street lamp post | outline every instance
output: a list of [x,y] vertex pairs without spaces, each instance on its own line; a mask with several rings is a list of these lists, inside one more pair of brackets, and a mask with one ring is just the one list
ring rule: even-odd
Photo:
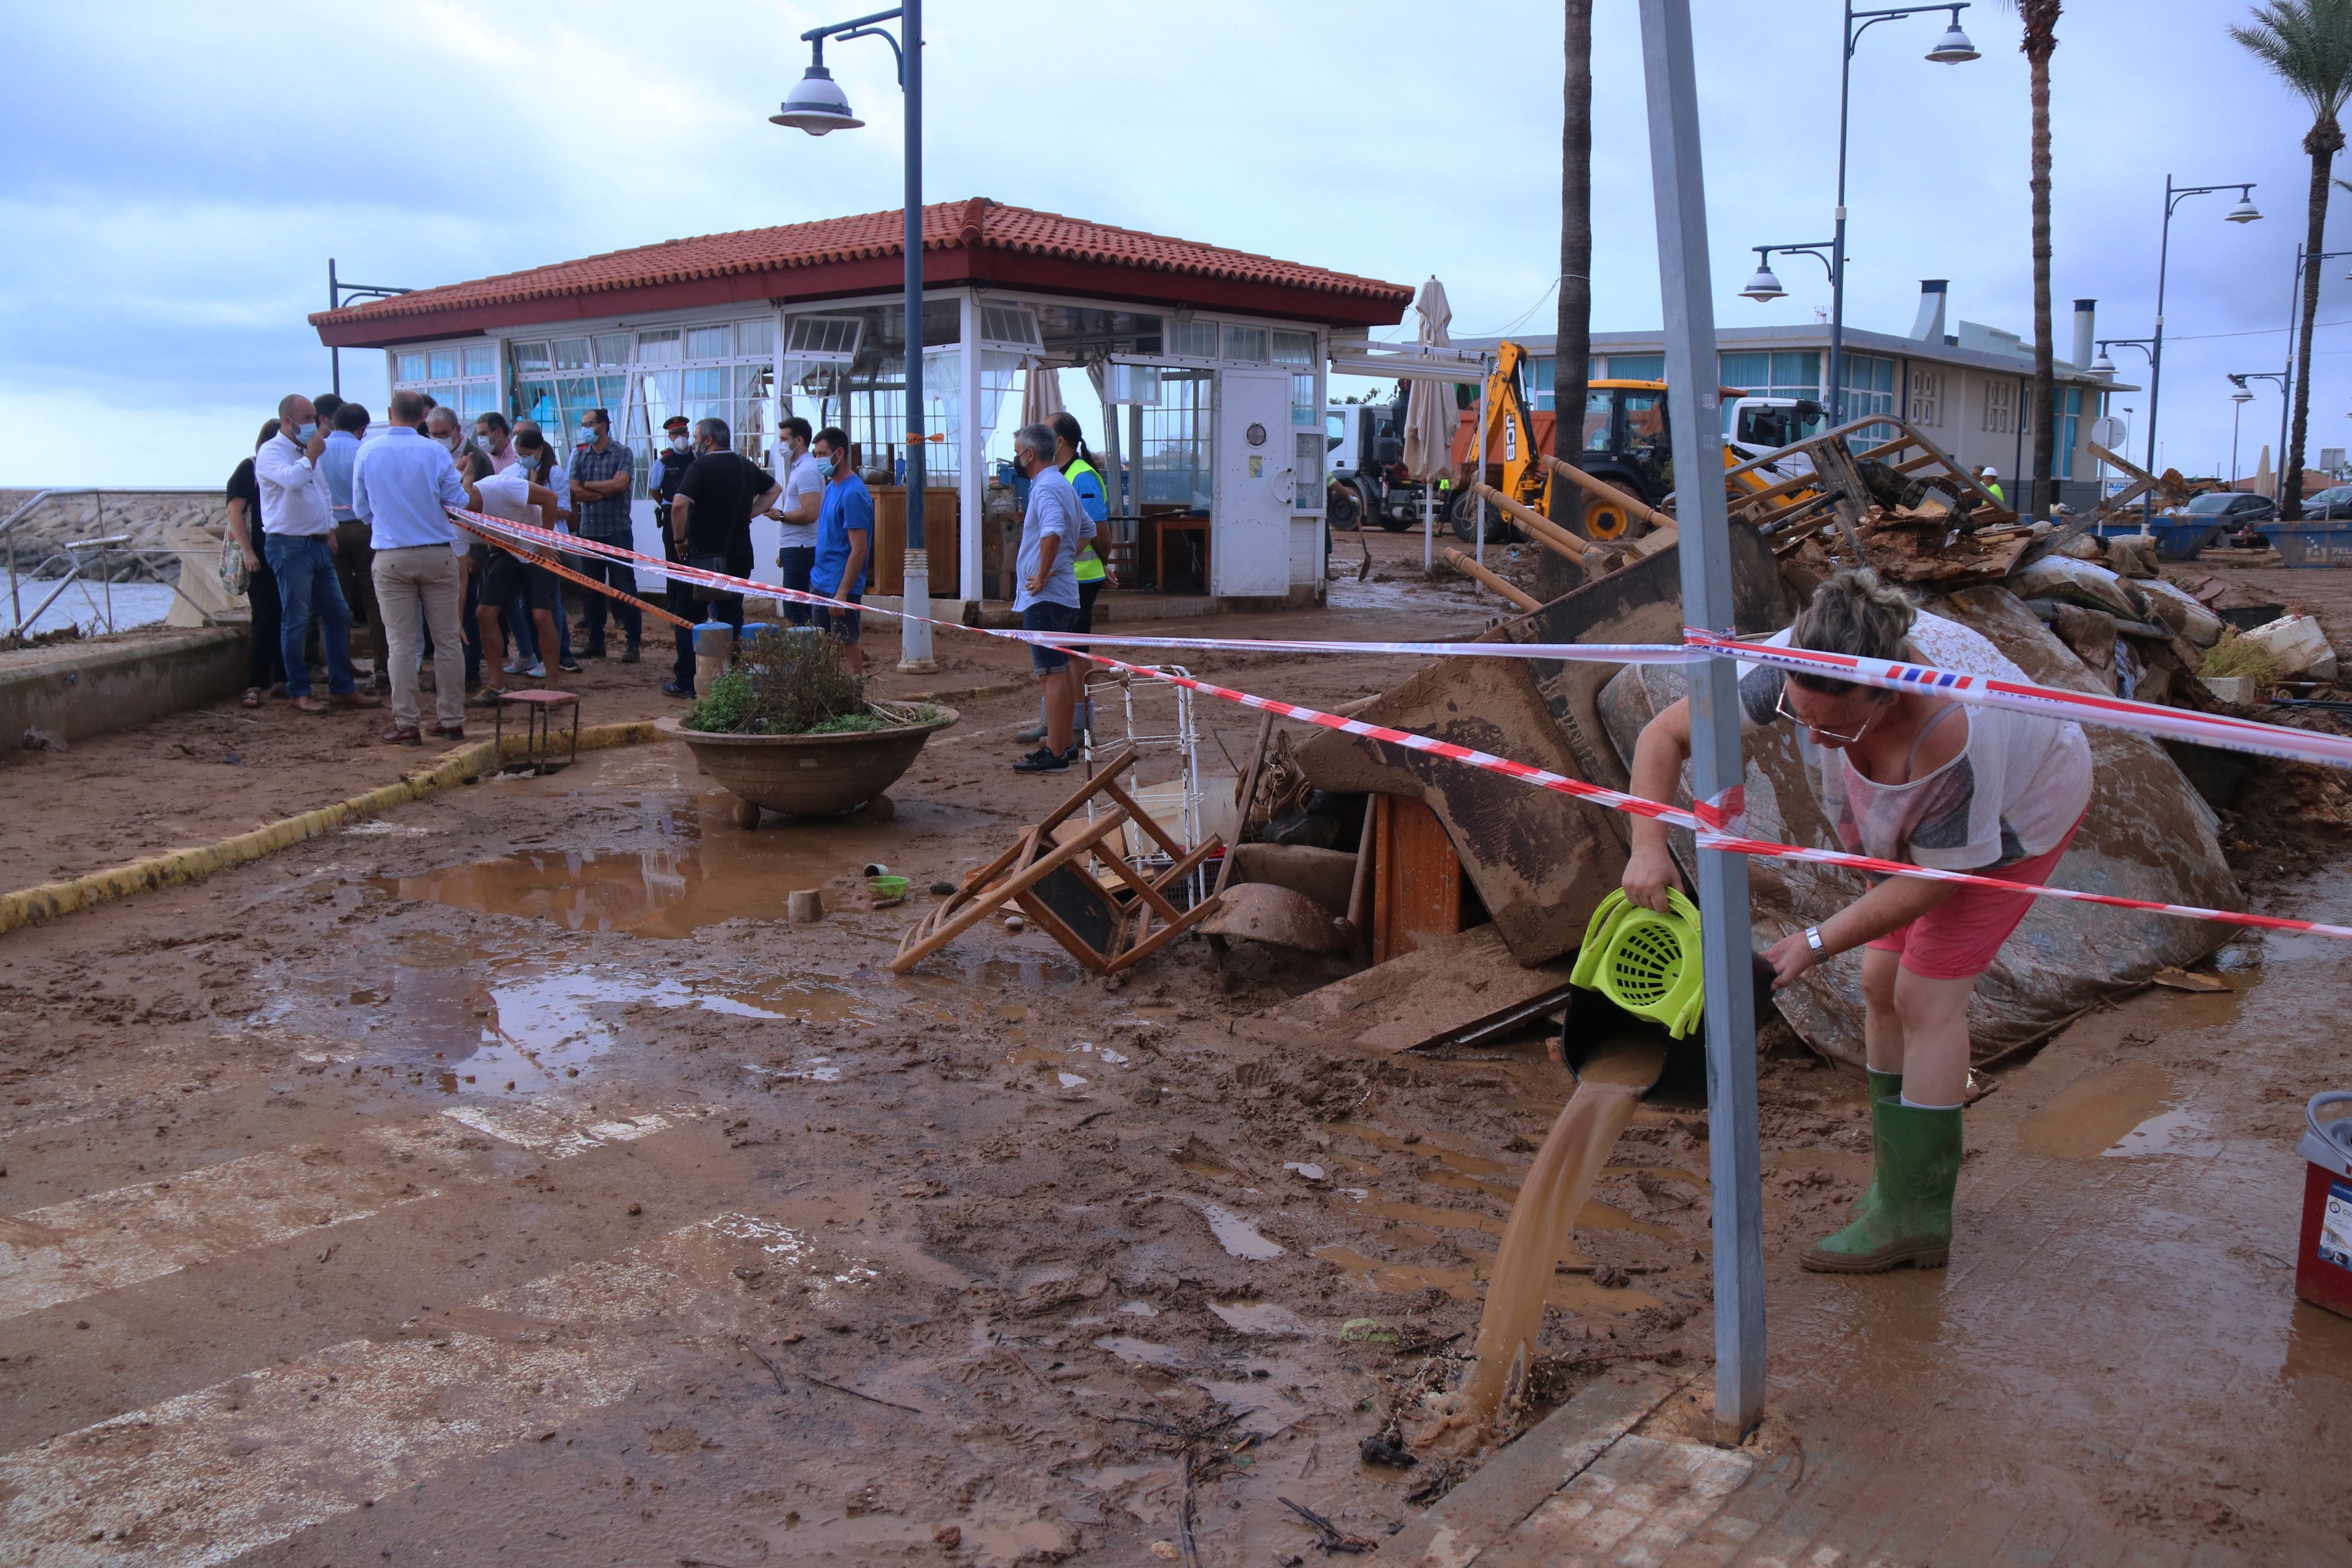
[[[335,258],[329,260],[330,310],[337,310],[348,300],[389,298],[413,291],[404,288],[352,284],[340,279]],[[340,396],[340,347],[331,347],[331,390]]]
[[[921,0],[906,0],[898,7],[807,30],[800,37],[812,45],[812,64],[770,121],[821,137],[831,131],[860,128],[865,122],[852,116],[846,98],[823,63],[824,40],[877,37],[889,42],[898,57],[905,114],[904,184],[904,363],[906,523],[900,671],[935,671],[925,530],[925,446],[922,363],[923,284],[921,174]],[[894,20],[900,23],[898,37],[878,25]]]
[[[2095,376],[2108,378],[2116,374],[2116,367],[2107,351],[2112,346],[2125,346],[2137,349],[2152,359],[2153,339],[2116,339],[2097,340],[2095,357],[2088,368]],[[2127,450],[2128,434],[2112,450],[2119,451]],[[2104,480],[2106,464],[2102,458],[2101,472]],[[2102,392],[2102,409],[2105,407],[2106,392]],[[2127,407],[2124,413],[2129,414],[2134,411]]]
[[[2277,384],[2282,394],[2283,409],[2288,402],[2290,377],[2286,372],[2230,373],[2226,378],[2233,384],[2232,400],[2235,406],[2233,411],[2232,467],[2232,489],[2236,487],[2238,461],[2237,416],[2254,395],[2246,384],[2252,379],[2266,379]],[[2282,425],[2283,431],[2279,460],[2281,467],[2273,478],[2274,498],[2283,492],[2280,489],[2285,458],[2284,444],[2284,416],[2283,411]]]
[[1846,196],[1851,66],[1860,37],[1872,25],[1938,10],[1949,12],[1949,26],[1925,58],[1938,64],[1959,64],[1979,57],[1959,25],[1959,12],[1969,7],[1967,2],[1859,10],[1844,0],[1834,226],[1829,262],[1832,296],[1827,402],[1832,427],[1843,423],[1843,351],[1847,215]]
[[[2168,174],[2163,225],[2160,232],[2159,273],[2153,338],[2150,342],[2150,416],[2147,436],[2147,461],[2149,473],[2158,473],[2158,422],[2166,288],[2168,268],[2168,237],[2170,219],[2179,202],[2189,196],[2238,188],[2242,201],[2226,215],[2227,221],[2242,224],[2259,219],[2262,216],[2250,200],[2253,183],[2231,182],[2192,187],[2176,187]],[[2152,488],[2143,500],[2143,526],[2152,526],[2156,491]]]

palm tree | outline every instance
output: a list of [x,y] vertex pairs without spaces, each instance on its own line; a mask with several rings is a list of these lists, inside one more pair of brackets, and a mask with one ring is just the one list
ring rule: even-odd
[[2057,43],[2054,30],[2062,10],[2062,0],[2005,0],[2022,17],[2022,50],[2030,64],[2032,239],[2034,298],[2033,453],[2029,511],[2035,517],[2047,517],[2054,499],[2053,420],[2055,397],[2052,283],[2051,197],[2050,61]]
[[[2333,156],[2347,144],[2337,116],[2352,91],[2352,0],[2266,0],[2253,8],[2251,22],[2230,27],[2231,37],[2269,68],[2313,110],[2313,122],[2302,143],[2311,161],[2305,254],[2322,253]],[[2301,518],[2303,459],[2308,420],[2311,346],[2318,298],[2320,268],[2307,266],[2303,279],[2296,361],[2305,371],[2295,381],[2290,440],[2281,466],[2280,515],[2288,521]]]
[[[1591,71],[1592,0],[1564,0],[1565,21],[1560,247],[1553,381],[1555,420],[1551,452],[1563,462],[1580,462],[1590,353],[1591,226]],[[1568,563],[1549,550],[1538,552],[1547,598],[1581,583],[1581,574],[1563,569]],[[1568,515],[1559,520],[1574,533],[1581,531],[1583,490],[1562,484],[1553,493],[1566,492]]]

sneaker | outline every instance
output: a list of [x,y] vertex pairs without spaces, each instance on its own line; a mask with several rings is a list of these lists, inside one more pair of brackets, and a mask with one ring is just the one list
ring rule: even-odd
[[504,672],[509,674],[520,673],[522,668],[521,662],[518,657],[510,655],[502,662],[501,668]]
[[1076,759],[1073,753],[1056,753],[1048,748],[1041,746],[1012,765],[1014,771],[1034,773],[1066,772]]
[[675,699],[689,700],[694,696],[690,689],[672,681],[664,681],[660,687],[661,694]]
[[607,647],[601,637],[590,641],[585,648],[583,658],[601,660],[608,658]]
[[1021,742],[1034,745],[1044,741],[1046,733],[1046,725],[1041,721],[1031,723],[1015,731],[1014,738]]
[[640,662],[640,644],[633,639],[627,645],[621,658],[621,663],[632,665]]
[[560,659],[558,669],[567,673],[580,673],[583,668],[575,658],[567,657]]
[[534,679],[546,679],[547,670],[544,660],[533,662],[527,669],[520,672]]

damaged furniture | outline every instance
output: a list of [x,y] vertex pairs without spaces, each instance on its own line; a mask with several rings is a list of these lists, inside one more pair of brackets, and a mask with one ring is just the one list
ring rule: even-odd
[[[1172,899],[1193,871],[1224,847],[1216,836],[1187,853],[1118,782],[1139,760],[1131,746],[1029,828],[1013,848],[965,877],[962,886],[904,933],[889,969],[901,974],[1009,902],[1059,942],[1081,963],[1097,973],[1116,973],[1134,964],[1208,917],[1219,905],[1214,895],[1181,910]],[[1125,858],[1122,834],[1131,824],[1169,857],[1171,864],[1148,879]],[[1102,806],[1090,823],[1071,820],[1092,803]]]

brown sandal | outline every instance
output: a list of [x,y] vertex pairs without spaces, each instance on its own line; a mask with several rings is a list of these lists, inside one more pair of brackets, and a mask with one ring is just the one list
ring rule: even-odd
[[257,709],[263,706],[263,690],[259,688],[247,688],[241,698],[241,705],[247,709]]

